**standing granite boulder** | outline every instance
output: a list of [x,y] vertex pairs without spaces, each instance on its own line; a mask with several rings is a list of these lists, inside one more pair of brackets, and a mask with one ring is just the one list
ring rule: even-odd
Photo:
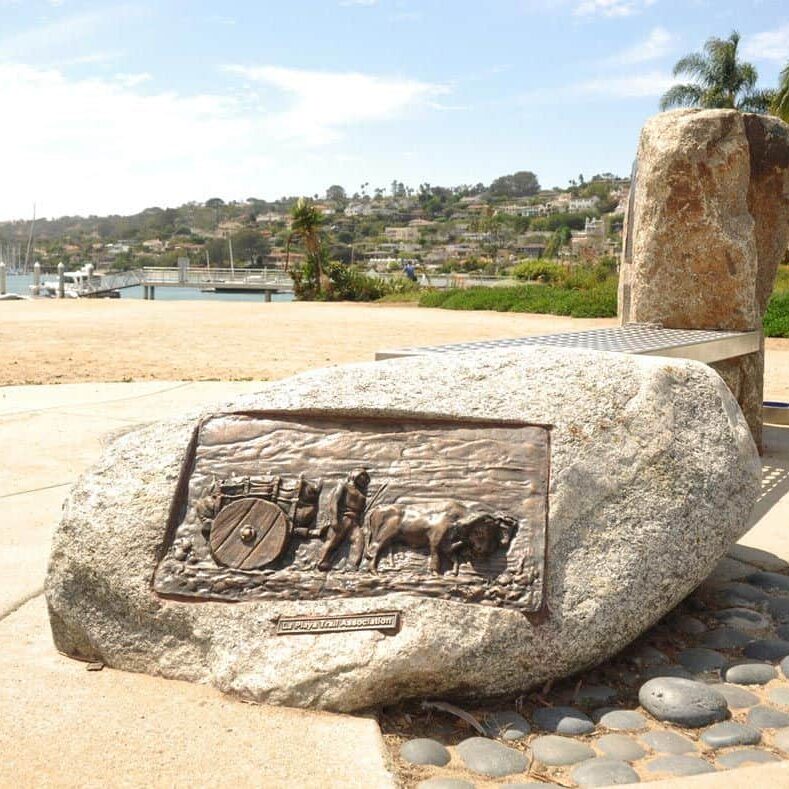
[[[664,327],[743,331],[760,330],[777,269],[789,243],[789,126],[776,118],[727,110],[684,110],[663,113],[649,120],[642,130],[626,225],[619,297],[620,316],[623,323],[661,323]],[[761,446],[764,348],[755,353],[713,364],[739,401],[757,443]]]
[[[528,350],[407,359],[319,370],[271,385],[224,408],[146,427],[118,438],[73,488],[55,537],[46,586],[53,636],[60,652],[117,668],[213,684],[222,690],[262,702],[348,711],[416,697],[481,697],[520,691],[581,670],[616,653],[669,611],[703,580],[744,530],[761,481],[758,454],[739,407],[719,376],[703,364],[683,360],[537,348]],[[417,416],[455,420],[550,426],[547,543],[533,542],[532,566],[543,580],[536,610],[523,612],[506,606],[519,598],[518,578],[499,575],[500,600],[457,601],[453,571],[425,576],[425,591],[378,593],[374,585],[393,576],[386,557],[377,576],[352,568],[329,573],[334,587],[313,588],[307,597],[286,587],[275,597],[226,603],[195,582],[193,596],[158,594],[153,581],[160,563],[186,555],[186,573],[190,550],[171,527],[185,488],[211,457],[223,457],[221,474],[247,462],[261,474],[272,468],[254,441],[224,455],[220,433],[195,456],[196,426],[213,414],[233,412],[228,424],[245,426],[260,411],[270,414],[307,414],[312,420],[330,414],[407,422]],[[380,610],[401,612],[400,630],[276,635],[283,617],[358,615]],[[494,459],[486,469],[472,467],[465,450],[453,456],[466,475],[502,473]],[[445,597],[428,595],[429,587],[447,581]],[[368,591],[347,592],[355,578],[362,578]],[[430,473],[441,474],[443,461],[433,457]],[[401,452],[404,463],[422,446]],[[519,475],[503,476],[502,491]],[[224,570],[220,581],[227,586],[232,575]],[[322,462],[320,451],[309,462]]]

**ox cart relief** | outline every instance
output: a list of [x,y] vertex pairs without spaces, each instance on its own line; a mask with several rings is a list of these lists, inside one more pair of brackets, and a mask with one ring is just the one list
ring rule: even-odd
[[542,604],[550,447],[549,428],[521,423],[436,419],[378,419],[287,412],[222,414],[202,421],[187,454],[165,546],[154,579],[154,590],[162,596],[233,601],[268,600],[303,600],[374,596],[399,592],[507,607],[525,612],[538,611]]

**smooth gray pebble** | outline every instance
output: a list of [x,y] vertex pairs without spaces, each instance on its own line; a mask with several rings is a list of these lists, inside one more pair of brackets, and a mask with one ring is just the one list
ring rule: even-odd
[[403,743],[400,749],[400,755],[403,760],[415,765],[422,765],[445,766],[450,760],[450,753],[443,745],[435,740],[427,738],[419,738]]
[[662,756],[651,761],[645,765],[647,771],[651,773],[672,776],[687,776],[713,772],[715,771],[714,767],[707,762],[698,757],[685,755],[676,755]]
[[789,726],[789,713],[764,705],[759,705],[748,710],[747,723],[759,729],[778,728]]
[[779,761],[779,757],[767,751],[758,749],[748,748],[749,749],[736,750],[717,756],[716,761],[716,765],[728,769],[738,768],[750,764],[760,764]]
[[718,611],[714,614],[715,618],[727,626],[750,632],[766,629],[771,625],[770,621],[764,614],[747,608],[735,607]]
[[719,652],[705,647],[699,647],[697,648],[690,648],[683,650],[678,654],[677,659],[681,665],[694,674],[699,674],[713,672],[717,671],[724,667],[729,662],[728,658]]
[[699,635],[707,630],[706,625],[699,619],[690,615],[679,615],[670,625],[678,631],[686,635]]
[[789,597],[783,596],[771,598],[767,603],[767,609],[769,613],[776,622],[783,623],[789,622]]
[[599,725],[612,730],[625,731],[634,731],[642,729],[647,726],[647,719],[637,711],[613,709],[605,711],[595,718]]
[[778,573],[763,571],[759,571],[748,576],[747,580],[750,584],[769,591],[789,591],[789,576]]
[[773,734],[773,743],[775,747],[789,754],[789,727],[785,727],[776,730]]
[[723,672],[723,678],[725,682],[740,685],[761,685],[765,684],[776,677],[777,673],[775,669],[772,665],[766,663],[751,661],[745,661],[727,667]]
[[754,706],[759,703],[759,699],[755,694],[738,685],[723,683],[718,684],[712,684],[711,687],[723,695],[730,709],[742,709]]
[[585,687],[581,687],[575,695],[574,702],[582,706],[598,706],[611,704],[618,696],[617,691],[610,687],[602,685],[590,685]]
[[647,682],[640,688],[638,696],[640,704],[655,718],[691,728],[698,728],[724,719],[729,711],[725,697],[708,685],[696,681],[679,678],[655,678]]
[[743,654],[747,657],[759,660],[763,660],[778,661],[789,655],[789,642],[782,639],[758,639],[750,642],[743,650]]
[[604,755],[611,759],[619,760],[629,762],[635,761],[641,758],[646,754],[646,750],[633,738],[629,736],[620,734],[613,733],[602,736],[594,743]]
[[467,768],[477,773],[491,777],[501,777],[524,771],[529,762],[525,754],[496,741],[481,737],[471,737],[459,743],[456,747],[456,751]]
[[704,743],[714,749],[727,747],[758,744],[761,740],[761,733],[755,728],[732,721],[725,721],[711,726],[703,732],[700,738]]
[[767,689],[767,696],[769,701],[780,706],[789,706],[789,687],[781,686],[771,688]]
[[767,599],[767,595],[762,589],[746,583],[736,582],[731,582],[722,585],[715,591],[714,596],[718,602],[731,607],[751,607],[755,604],[763,601]]
[[716,649],[737,649],[743,647],[752,640],[749,636],[733,627],[724,626],[707,632],[702,638],[700,642],[704,646]]
[[530,733],[531,728],[527,720],[521,715],[514,711],[498,711],[490,714],[484,722],[484,727],[491,737],[498,738],[507,741],[513,741],[525,738]]
[[643,672],[643,680],[650,679],[657,677],[677,677],[689,679],[693,679],[693,674],[682,666],[673,664],[671,665],[652,667]]
[[573,736],[585,734],[594,730],[594,724],[588,716],[579,710],[571,707],[560,706],[537,709],[533,715],[534,723],[543,730]]
[[549,766],[564,766],[574,764],[595,757],[594,751],[586,744],[570,738],[553,735],[548,735],[535,738],[530,744],[533,756],[536,761]]
[[570,773],[572,779],[581,787],[602,787],[640,782],[640,778],[630,765],[623,761],[603,758],[593,758],[573,768]]
[[640,735],[640,740],[648,747],[658,753],[672,754],[675,755],[697,752],[697,746],[693,741],[682,735],[672,731],[663,731],[657,730]]

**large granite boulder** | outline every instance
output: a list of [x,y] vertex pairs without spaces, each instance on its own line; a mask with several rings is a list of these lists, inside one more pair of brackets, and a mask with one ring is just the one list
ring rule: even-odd
[[[213,684],[222,690],[263,702],[347,711],[414,697],[480,697],[522,690],[599,662],[628,644],[689,593],[742,534],[759,489],[760,467],[755,446],[737,403],[718,375],[705,365],[681,360],[535,348],[527,350],[408,359],[319,370],[277,383],[221,409],[139,429],[115,440],[72,490],[54,541],[46,589],[55,644],[66,654],[118,668]],[[352,543],[324,556],[324,571],[316,566],[326,544],[310,532],[310,506],[296,512],[293,524],[305,524],[296,548],[259,571],[233,570],[250,555],[241,543],[274,557],[278,515],[263,542],[238,518],[241,556],[227,558],[223,532],[236,499],[215,513],[217,479],[271,470],[316,469],[331,479],[338,446],[346,448],[348,465],[369,464],[374,487],[387,467],[394,482],[405,479],[448,500],[487,498],[518,517],[476,515],[475,526],[515,524],[505,541],[460,550],[454,572],[439,553],[436,573],[428,548],[417,541],[384,551],[377,574],[371,571],[369,553],[355,566]],[[353,632],[311,632],[341,614],[353,628],[381,612],[399,612],[399,630],[382,615],[376,629]],[[424,442],[412,438],[406,426],[421,420]],[[391,490],[380,484],[375,495],[385,499]],[[399,509],[369,504],[383,514]],[[304,436],[317,430],[317,444]]]
[[[650,119],[642,129],[626,226],[619,296],[621,322],[659,323],[668,328],[688,328],[744,331],[761,330],[763,317],[773,286],[777,268],[789,245],[789,126],[776,118],[727,110],[685,109],[664,113]],[[761,441],[764,350],[714,365],[738,399],[758,445]]]

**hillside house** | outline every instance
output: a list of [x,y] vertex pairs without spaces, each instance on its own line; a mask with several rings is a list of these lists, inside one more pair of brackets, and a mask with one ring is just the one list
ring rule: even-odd
[[384,235],[389,241],[404,242],[406,243],[419,241],[419,228],[410,225],[403,227],[384,227]]

